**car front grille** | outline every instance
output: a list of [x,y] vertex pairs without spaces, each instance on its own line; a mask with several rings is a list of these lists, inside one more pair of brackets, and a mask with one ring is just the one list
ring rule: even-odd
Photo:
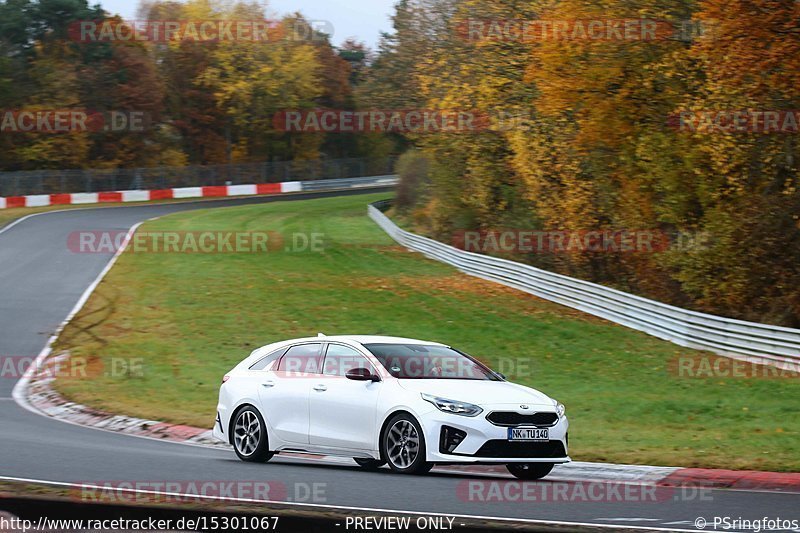
[[522,425],[545,426],[554,426],[558,419],[558,415],[554,412],[540,412],[529,414],[521,414],[516,412],[506,411],[496,411],[489,414],[486,418],[494,425],[509,427]]
[[566,451],[561,441],[537,442],[516,442],[504,440],[488,440],[474,455],[475,457],[492,458],[560,458],[566,456]]

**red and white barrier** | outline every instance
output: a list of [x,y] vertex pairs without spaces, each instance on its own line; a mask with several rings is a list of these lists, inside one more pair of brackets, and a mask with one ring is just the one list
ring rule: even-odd
[[[137,190],[102,192],[86,193],[78,193],[0,197],[0,209],[27,207],[39,207],[61,205],[137,202],[159,200],[214,197],[265,195],[299,192],[303,190],[302,182],[298,181],[291,182],[217,186],[175,188],[154,190]],[[338,180],[328,180],[333,182]]]

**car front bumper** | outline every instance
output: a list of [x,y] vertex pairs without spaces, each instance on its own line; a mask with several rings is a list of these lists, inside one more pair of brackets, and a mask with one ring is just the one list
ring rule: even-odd
[[[491,411],[511,411],[523,414],[529,414],[536,411],[536,407],[541,411],[553,411],[552,407],[534,406],[529,412],[521,410],[519,405],[499,405],[483,406],[484,412],[475,417],[466,417],[437,411],[427,412],[423,423],[427,452],[427,461],[437,463],[496,463],[500,464],[541,462],[542,463],[565,463],[571,460],[568,454],[568,435],[569,423],[566,416],[560,417],[553,426],[549,426],[549,442],[509,442],[508,437],[508,426],[497,426],[485,418]],[[444,426],[465,432],[466,436],[451,452],[441,446],[440,438]],[[544,426],[520,425],[515,427],[546,427]]]

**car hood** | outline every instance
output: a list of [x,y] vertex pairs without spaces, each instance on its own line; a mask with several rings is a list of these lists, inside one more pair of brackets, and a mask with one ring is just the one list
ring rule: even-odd
[[448,379],[398,379],[400,386],[407,390],[429,394],[452,400],[468,402],[479,405],[506,404],[527,404],[554,407],[554,400],[537,390],[508,382]]

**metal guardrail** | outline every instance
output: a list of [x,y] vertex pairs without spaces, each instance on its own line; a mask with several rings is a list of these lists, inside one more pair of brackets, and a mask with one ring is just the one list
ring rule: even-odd
[[354,178],[303,181],[300,182],[302,191],[318,191],[327,190],[333,188],[366,188],[370,187],[393,186],[397,184],[398,180],[397,176],[392,174]]
[[384,200],[368,206],[369,216],[393,239],[410,250],[420,252],[428,257],[455,267],[464,273],[512,287],[534,295],[643,332],[687,348],[706,350],[724,356],[756,363],[783,366],[796,370],[800,359],[800,330],[721,317],[683,309],[589,282],[550,272],[528,265],[490,256],[465,251],[443,243],[402,230],[382,213],[389,203]]
[[392,174],[396,157],[362,158],[305,160],[227,164],[199,166],[114,169],[83,169],[16,171],[0,172],[0,197],[48,194],[61,194],[87,192],[101,192],[125,190],[145,190],[175,188],[285,182],[299,180],[339,179],[375,175]]

